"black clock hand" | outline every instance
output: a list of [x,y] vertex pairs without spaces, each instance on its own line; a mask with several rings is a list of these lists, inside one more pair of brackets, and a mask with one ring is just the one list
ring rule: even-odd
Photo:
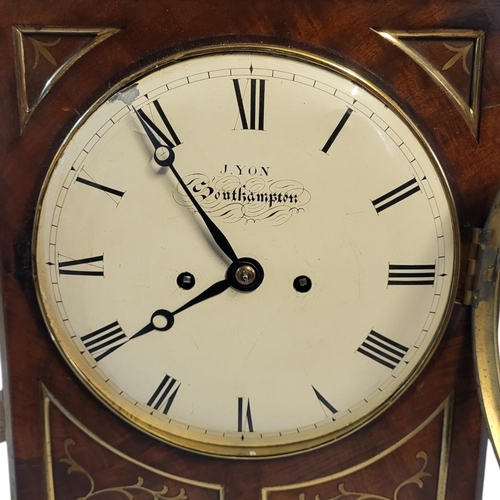
[[231,284],[229,280],[225,279],[214,284],[189,301],[185,304],[174,311],[173,312],[163,309],[156,310],[152,315],[149,323],[130,338],[129,340],[133,339],[151,332],[155,330],[160,331],[167,331],[174,325],[174,316],[179,313],[203,301],[216,296],[224,292]]
[[141,110],[134,109],[146,133],[155,149],[154,158],[157,164],[162,167],[169,167],[179,183],[202,218],[213,238],[215,242],[232,262],[236,262],[238,258],[230,243],[221,231],[211,219],[207,215],[195,198],[179,174],[173,163],[175,158],[175,154],[173,148],[169,146],[160,143],[148,122],[150,121],[146,114]]

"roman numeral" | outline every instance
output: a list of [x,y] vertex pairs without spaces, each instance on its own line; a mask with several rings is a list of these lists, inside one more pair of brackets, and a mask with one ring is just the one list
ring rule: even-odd
[[178,137],[166,115],[159,103],[158,100],[152,102],[156,113],[154,113],[150,106],[152,116],[158,115],[166,130],[166,132],[162,131],[150,117],[141,109],[137,110],[137,112],[141,117],[163,142],[163,144],[173,148],[181,143]]
[[434,285],[435,277],[435,264],[421,265],[403,265],[389,264],[388,285]]
[[248,87],[248,82],[250,82],[250,86],[249,107],[246,102],[245,104],[244,93],[242,94],[240,86],[240,80],[236,79],[233,79],[233,83],[240,117],[241,121],[242,129],[247,130],[264,130],[264,115],[265,93],[265,85],[266,81],[261,79],[247,79],[247,83],[244,90]]
[[64,261],[58,260],[59,273],[61,275],[68,275],[91,276],[104,276],[103,260],[105,256],[102,255],[98,256],[80,259],[76,259]]
[[359,352],[364,355],[389,368],[394,369],[402,359],[407,352],[408,348],[372,330],[366,339],[357,350]]
[[90,354],[92,354],[97,362],[113,352],[127,342],[127,337],[120,327],[119,323],[116,321],[104,327],[81,337],[81,340]]
[[411,180],[394,189],[390,191],[384,195],[374,200],[372,200],[375,210],[379,213],[409,197],[421,190],[415,178],[412,178]]
[[252,432],[254,431],[253,426],[250,404],[250,398],[238,397],[238,432],[246,432],[244,431]]
[[75,180],[75,182],[78,182],[82,184],[102,191],[109,194],[117,196],[121,198],[125,193],[116,189],[112,188],[78,176]]
[[178,392],[181,383],[169,375],[167,373],[148,402],[147,405],[156,410],[161,410],[163,414],[167,414]]
[[325,144],[321,150],[325,153],[327,153],[335,140],[351,115],[353,110],[349,108],[345,113]]
[[314,386],[310,386],[312,387],[319,402],[327,409],[333,414],[337,413],[337,411],[326,399]]

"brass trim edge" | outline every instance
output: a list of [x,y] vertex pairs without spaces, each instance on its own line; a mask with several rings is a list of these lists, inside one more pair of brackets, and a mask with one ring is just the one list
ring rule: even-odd
[[98,444],[113,454],[130,463],[162,477],[193,486],[218,492],[219,496],[219,500],[224,500],[225,494],[225,490],[223,485],[214,483],[208,483],[178,476],[155,468],[139,461],[125,454],[119,450],[111,446],[85,426],[62,405],[50,392],[45,385],[41,381],[40,385],[42,393],[43,409],[44,455],[47,495],[48,500],[56,500],[55,495],[53,474],[50,423],[50,405],[52,404],[75,426]]
[[359,471],[369,466],[390,454],[405,444],[412,439],[433,421],[439,415],[443,412],[443,425],[441,443],[441,447],[436,500],[445,500],[447,484],[452,430],[453,407],[454,395],[450,394],[437,408],[432,414],[412,431],[393,445],[387,448],[378,454],[361,463],[333,474],[312,480],[287,485],[263,487],[261,491],[261,500],[269,500],[269,494],[273,492],[282,491],[288,491],[323,484],[343,477]]
[[499,290],[500,280],[500,194],[499,191],[493,205],[480,241],[482,255],[473,305],[472,323],[476,366],[476,375],[479,388],[479,396],[488,433],[498,461],[500,462],[500,374],[499,341],[498,337],[500,298]]
[[[404,488],[411,485],[416,485],[420,488],[422,488],[424,484],[423,479],[432,476],[426,469],[428,462],[428,455],[422,450],[416,453],[415,458],[423,462],[419,470],[396,486],[391,497],[391,498],[372,493],[348,490],[345,485],[345,483],[340,483],[337,487],[337,491],[341,494],[329,499],[330,500],[339,500],[348,497],[353,499],[351,500],[365,500],[369,499],[378,500],[399,500],[399,492]],[[299,500],[306,500],[306,496],[305,493],[300,493],[298,499]],[[314,500],[322,500],[318,493]]]
[[49,500],[55,500],[54,479],[53,480],[52,455],[50,425],[50,410],[51,396],[42,382],[41,384],[43,415],[43,419],[42,421],[43,425],[44,463],[47,498]]
[[[46,26],[42,28],[36,28],[32,26],[18,25],[13,25],[13,30],[17,95],[19,114],[19,121],[20,133],[22,133],[26,124],[34,110],[61,76],[79,59],[98,44],[119,31],[119,29],[111,28],[70,28],[50,26]],[[59,66],[45,84],[40,95],[30,108],[27,98],[26,75],[24,46],[22,38],[24,34],[40,34],[85,35],[95,35],[94,39],[72,55],[68,60]]]
[[[392,43],[409,56],[423,68],[433,79],[437,83],[443,87],[451,97],[453,102],[463,114],[467,123],[477,140],[479,133],[479,119],[481,84],[482,72],[484,57],[485,34],[482,30],[462,29],[442,29],[418,31],[394,30],[381,30],[372,28],[373,31]],[[475,41],[472,68],[470,93],[471,99],[469,103],[466,103],[444,77],[438,72],[434,68],[419,52],[404,44],[402,40],[410,38],[445,39],[453,38],[453,37],[470,39]]]
[[448,480],[450,453],[452,438],[453,415],[454,399],[454,393],[451,393],[442,405],[443,409],[443,425],[441,441],[441,448],[439,465],[437,491],[436,496],[436,500],[446,500],[446,495]]
[[80,473],[87,479],[89,488],[87,494],[83,497],[79,497],[79,500],[88,500],[95,497],[99,497],[103,494],[108,493],[117,493],[122,494],[131,500],[136,497],[130,492],[135,491],[149,495],[155,500],[188,500],[183,487],[179,487],[179,493],[174,496],[164,496],[170,492],[170,488],[163,483],[162,489],[152,489],[145,486],[145,482],[142,476],[137,476],[137,482],[127,485],[118,485],[100,489],[96,489],[96,485],[92,476],[72,455],[69,448],[77,443],[71,438],[65,438],[65,447],[66,457],[59,461],[68,465],[68,475],[75,473]]

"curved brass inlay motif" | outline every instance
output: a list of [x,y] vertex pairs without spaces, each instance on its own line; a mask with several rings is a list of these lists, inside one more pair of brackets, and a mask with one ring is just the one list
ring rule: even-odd
[[[72,28],[48,26],[43,27],[21,25],[13,27],[13,32],[15,55],[17,93],[20,123],[21,134],[31,114],[59,78],[81,57],[98,44],[119,31],[114,28]],[[27,69],[36,70],[42,54],[56,69],[47,80],[34,102],[29,103],[27,87]],[[59,66],[47,47],[58,45],[65,36],[92,36],[92,40],[84,45]],[[24,43],[24,36],[29,38],[35,50],[35,61],[32,68],[27,68]],[[37,35],[60,35],[59,39],[52,42],[42,42],[31,37]]]
[[467,65],[467,57],[470,51],[474,44],[472,43],[466,46],[462,47],[454,47],[444,42],[443,41],[443,45],[449,50],[456,53],[441,69],[444,71],[449,69],[453,67],[459,60],[462,60],[462,66],[465,72],[470,75],[470,71]]
[[[408,442],[424,429],[442,413],[443,417],[437,489],[435,500],[445,500],[448,476],[453,410],[453,393],[434,410],[431,415],[411,432],[393,445],[362,463],[336,473],[309,481],[279,486],[264,487],[261,491],[261,500],[272,500],[272,492],[296,490],[327,483],[342,478],[366,468],[390,454]],[[424,460],[424,465],[417,473],[399,485],[393,494],[397,495],[392,500],[399,500],[397,494],[404,486],[414,483],[422,487],[421,478],[431,475],[425,471],[427,464],[427,454],[422,451],[415,456]],[[335,500],[345,498],[349,500],[389,500],[384,497],[362,493],[355,493],[340,489],[346,483],[342,483],[339,487],[339,491],[345,497],[339,496],[327,500]],[[298,500],[306,500],[305,493],[298,495]],[[317,494],[314,500],[322,500]],[[347,494],[351,495],[350,499]]]
[[59,44],[61,40],[61,37],[52,42],[43,42],[30,38],[30,42],[31,42],[34,48],[35,52],[35,60],[32,69],[36,69],[40,60],[40,55],[44,56],[50,63],[57,67],[57,63],[55,59],[47,48],[47,47],[51,47],[55,46]]
[[85,475],[89,482],[90,490],[84,497],[81,497],[77,500],[87,500],[104,493],[110,492],[114,492],[123,494],[127,500],[133,500],[135,496],[132,491],[136,490],[140,493],[145,492],[151,495],[152,500],[187,500],[188,498],[185,494],[184,488],[180,488],[180,493],[176,496],[166,496],[169,489],[166,485],[159,491],[155,491],[145,487],[143,478],[139,476],[135,484],[127,486],[120,486],[96,490],[94,481],[92,477],[72,456],[69,450],[70,446],[75,444],[74,440],[69,438],[65,440],[66,457],[60,461],[69,464],[68,475],[77,472]]
[[[42,382],[41,385],[43,408],[44,442],[44,458],[47,492],[47,500],[56,500],[54,482],[50,421],[50,406],[54,405],[71,423],[98,444],[119,458],[154,474],[180,483],[215,492],[219,500],[224,500],[225,492],[223,485],[184,478],[152,467],[129,456],[114,448],[88,429],[67,410],[48,390]],[[69,452],[69,445],[75,444],[72,439],[65,439],[65,446],[67,459],[61,459],[71,466],[67,473],[81,472],[89,479],[91,486],[90,492],[84,497],[77,500],[89,500],[106,491],[112,491],[124,494],[127,500],[134,500],[134,496],[128,490],[136,490],[148,493],[153,496],[152,500],[187,500],[186,496],[164,497],[168,490],[154,491],[143,487],[141,476],[135,485],[117,487],[107,490],[101,490],[95,491],[93,480],[87,472],[71,456]],[[183,487],[179,495],[186,495]]]
[[[480,105],[481,81],[484,54],[485,34],[482,30],[462,29],[442,29],[418,31],[408,31],[384,30],[372,29],[378,34],[395,45],[409,56],[417,63],[431,76],[433,80],[445,89],[456,106],[462,113],[468,125],[476,138],[478,138]],[[458,52],[441,68],[437,68],[431,63],[417,50],[409,45],[405,40],[425,40],[442,41],[471,40],[471,44],[465,47],[457,48],[445,43],[446,48]],[[464,70],[471,75],[469,97],[465,98],[454,88],[441,72],[451,68],[459,59],[463,59]],[[471,49],[473,50],[471,74],[466,67],[465,58]]]
[[[427,454],[422,451],[417,453],[416,458],[423,460],[423,464],[418,472],[398,485],[395,490],[392,498],[369,493],[364,493],[349,491],[345,488],[345,483],[341,483],[338,487],[339,495],[327,499],[323,499],[318,495],[314,496],[315,500],[340,500],[348,497],[351,500],[399,500],[399,493],[404,487],[409,485],[414,484],[422,488],[423,486],[422,478],[431,476],[431,474],[425,471],[427,464]],[[306,500],[305,494],[303,492],[298,496],[299,500]]]

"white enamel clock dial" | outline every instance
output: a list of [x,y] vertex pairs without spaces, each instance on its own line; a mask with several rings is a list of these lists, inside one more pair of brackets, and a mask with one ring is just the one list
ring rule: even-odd
[[456,257],[456,223],[446,184],[437,163],[417,132],[385,96],[347,71],[305,55],[282,50],[254,51],[227,48],[185,55],[139,77],[97,103],[67,139],[46,180],[35,237],[38,293],[49,329],[64,356],[88,387],[118,414],[158,438],[200,452],[238,456],[266,456],[305,450],[351,432],[387,407],[417,373],[434,348],[446,322],[454,292]]

